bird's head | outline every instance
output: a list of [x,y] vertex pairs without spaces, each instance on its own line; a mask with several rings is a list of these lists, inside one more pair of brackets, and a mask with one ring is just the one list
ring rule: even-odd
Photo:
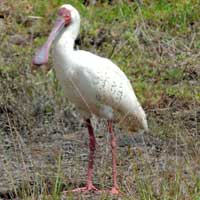
[[45,44],[40,48],[39,48],[34,57],[32,61],[33,64],[39,66],[47,63],[48,62],[49,52],[51,45],[57,36],[63,29],[68,27],[72,24],[77,23],[77,27],[79,28],[80,21],[80,17],[78,11],[72,6],[68,4],[64,4],[66,5],[62,5],[58,10],[58,16],[54,26]]
[[72,23],[78,23],[80,21],[80,17],[78,12],[74,7],[69,4],[65,4],[61,6],[58,10],[58,16],[59,16],[64,19],[65,23],[65,26],[67,26]]

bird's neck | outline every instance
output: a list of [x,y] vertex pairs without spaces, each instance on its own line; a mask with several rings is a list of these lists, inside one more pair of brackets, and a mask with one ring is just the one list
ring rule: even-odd
[[58,36],[55,42],[55,49],[62,48],[64,48],[67,52],[69,51],[73,51],[74,49],[74,43],[76,38],[77,38],[79,31],[79,24],[71,24],[71,25],[67,27],[64,29],[63,30]]

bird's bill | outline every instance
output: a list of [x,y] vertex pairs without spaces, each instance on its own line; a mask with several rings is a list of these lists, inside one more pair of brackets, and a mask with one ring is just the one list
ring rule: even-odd
[[52,42],[53,42],[60,31],[64,28],[65,24],[65,19],[61,17],[59,17],[56,21],[54,26],[46,42],[42,47],[38,49],[32,61],[32,62],[34,65],[38,65],[39,66],[47,63],[48,61],[49,53]]

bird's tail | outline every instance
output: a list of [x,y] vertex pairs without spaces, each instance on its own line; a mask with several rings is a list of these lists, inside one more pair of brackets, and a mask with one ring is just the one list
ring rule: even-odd
[[139,109],[135,110],[134,112],[127,116],[126,121],[125,119],[124,127],[128,128],[128,132],[138,132],[139,130],[143,130],[148,133],[149,131],[146,115],[142,107],[140,105]]

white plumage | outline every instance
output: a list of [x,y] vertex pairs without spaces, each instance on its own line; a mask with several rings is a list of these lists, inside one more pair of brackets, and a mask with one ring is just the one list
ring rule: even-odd
[[120,190],[117,184],[116,155],[116,141],[112,127],[112,122],[116,121],[121,125],[132,131],[136,131],[140,129],[148,131],[148,127],[145,113],[136,97],[130,82],[124,73],[110,60],[93,54],[89,52],[81,50],[74,50],[74,42],[79,33],[80,21],[80,17],[78,11],[70,5],[63,5],[58,11],[59,18],[58,18],[52,31],[47,41],[38,51],[33,59],[33,63],[37,65],[45,64],[48,60],[49,48],[54,40],[53,55],[53,59],[56,75],[62,87],[67,98],[80,110],[84,117],[88,128],[89,138],[89,146],[90,150],[86,186],[72,191],[76,192],[97,191],[98,189],[92,184],[93,166],[94,154],[96,146],[96,143],[90,118],[93,113],[98,116],[108,120],[108,129],[111,136],[112,166],[113,186],[111,190],[111,194],[119,194]]
[[67,8],[71,10],[73,14],[72,17],[72,22],[57,38],[54,44],[53,51],[53,57],[56,74],[68,99],[73,103],[87,116],[91,115],[92,113],[103,118],[116,120],[131,130],[143,129],[148,130],[146,118],[145,114],[136,97],[130,82],[125,75],[113,62],[108,59],[100,57],[89,52],[81,50],[73,50],[74,42],[78,34],[79,30],[80,18],[78,13],[74,8],[67,4]]

